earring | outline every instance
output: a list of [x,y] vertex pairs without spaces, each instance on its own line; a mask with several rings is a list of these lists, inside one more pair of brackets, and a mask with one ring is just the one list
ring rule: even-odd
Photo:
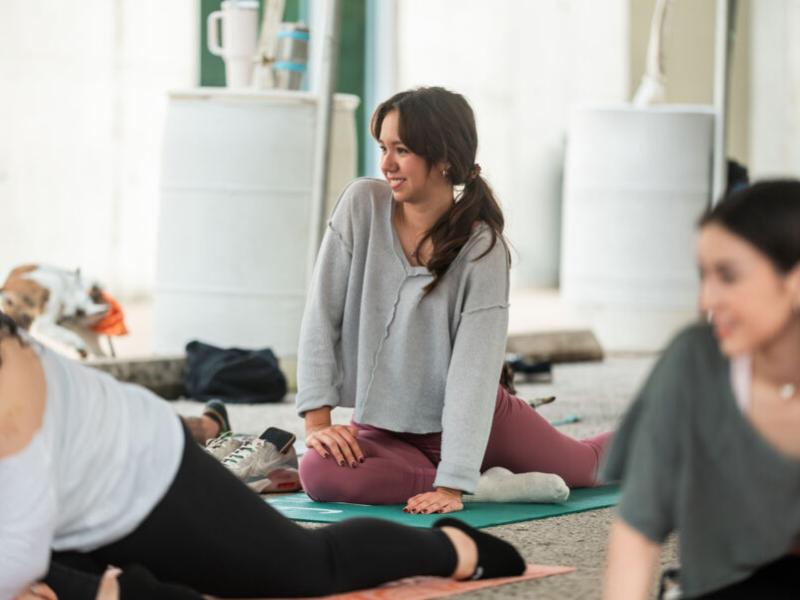
[[448,176],[448,171],[445,167],[442,171],[442,176],[445,178],[449,177]]

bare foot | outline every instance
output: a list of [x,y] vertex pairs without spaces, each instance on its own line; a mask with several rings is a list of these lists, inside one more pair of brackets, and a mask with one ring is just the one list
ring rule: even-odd
[[109,567],[102,576],[98,590],[96,600],[118,600],[120,596],[119,584],[117,580],[118,576],[121,574],[121,570],[115,567]]
[[451,575],[452,579],[461,580],[466,579],[472,576],[476,569],[478,560],[477,547],[474,541],[465,533],[453,527],[446,526],[441,528],[441,531],[447,535],[455,550],[457,555],[457,565],[455,570]]

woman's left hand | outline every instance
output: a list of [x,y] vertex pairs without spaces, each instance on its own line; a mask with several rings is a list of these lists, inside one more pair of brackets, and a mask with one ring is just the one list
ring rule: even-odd
[[443,487],[439,487],[433,491],[419,494],[409,499],[406,506],[403,510],[410,513],[419,514],[446,513],[463,510],[462,495],[462,491]]

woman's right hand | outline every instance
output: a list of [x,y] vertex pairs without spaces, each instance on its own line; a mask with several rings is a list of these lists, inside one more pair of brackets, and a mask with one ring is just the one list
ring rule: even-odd
[[339,425],[323,424],[306,428],[306,446],[313,449],[325,459],[331,454],[340,466],[348,465],[354,468],[364,460],[364,455],[357,441],[358,429],[352,425]]

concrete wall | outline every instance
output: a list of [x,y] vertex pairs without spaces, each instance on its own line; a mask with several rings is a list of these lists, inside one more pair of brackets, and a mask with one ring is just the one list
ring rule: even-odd
[[0,238],[0,275],[23,262],[44,262],[71,268],[81,267],[84,272],[105,282],[114,292],[125,294],[147,291],[153,283],[156,215],[161,141],[167,88],[193,85],[196,80],[197,8],[195,0],[85,0],[79,4],[53,0],[3,0],[0,4],[0,202],[4,232]]

